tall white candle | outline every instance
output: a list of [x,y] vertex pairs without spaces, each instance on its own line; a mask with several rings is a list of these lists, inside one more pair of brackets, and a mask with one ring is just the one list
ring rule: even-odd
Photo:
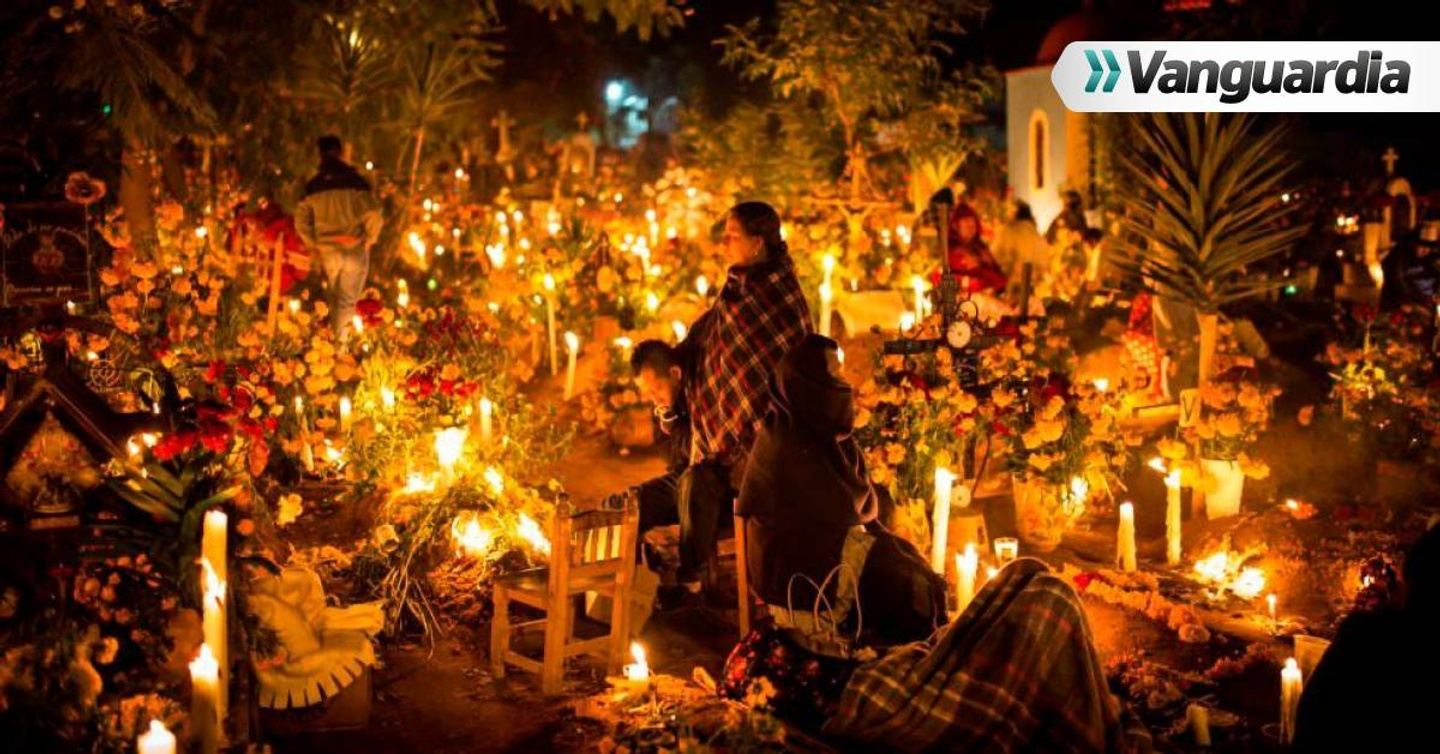
[[976,591],[976,580],[978,565],[978,554],[974,543],[966,543],[963,553],[956,554],[955,559],[957,578],[957,610],[963,613],[973,599]]
[[349,397],[342,396],[339,400],[338,405],[338,409],[340,428],[343,431],[347,431],[350,427],[352,412],[352,403]]
[[176,754],[176,736],[168,730],[161,720],[151,719],[148,731],[140,736],[137,741],[137,754]]
[[1126,572],[1133,572],[1137,570],[1137,564],[1134,513],[1133,503],[1125,502],[1119,506],[1119,522],[1117,536],[1117,567]]
[[915,313],[916,321],[919,322],[923,320],[925,315],[924,288],[924,282],[922,277],[918,275],[913,275],[911,282],[915,300]]
[[831,254],[825,254],[822,260],[822,271],[823,277],[822,282],[822,286],[826,288],[831,288],[833,272],[836,265],[836,258]]
[[212,509],[204,514],[201,550],[202,558],[209,563],[215,574],[217,579],[223,582],[228,578],[227,559],[228,515],[224,510]]
[[568,400],[573,396],[576,368],[576,363],[579,346],[578,336],[574,333],[567,331],[565,337],[568,355],[564,388],[564,400]]
[[545,273],[543,280],[543,285],[546,292],[545,297],[547,324],[547,336],[549,351],[550,367],[552,376],[558,374],[558,348],[555,318],[555,304],[554,299],[555,281],[551,273]]
[[217,754],[221,739],[221,721],[218,703],[220,683],[218,663],[209,646],[202,643],[197,657],[189,664],[192,683],[190,717],[191,738],[201,754]]
[[1166,562],[1170,565],[1178,565],[1181,561],[1182,548],[1181,509],[1181,488],[1180,473],[1177,469],[1167,473],[1165,479],[1167,491],[1166,526]]
[[1293,743],[1298,707],[1303,687],[1302,674],[1294,657],[1287,658],[1281,672],[1281,713],[1280,724],[1282,744],[1287,745]]
[[209,560],[201,559],[202,607],[202,633],[204,644],[212,650],[217,664],[219,682],[217,700],[218,717],[224,719],[228,698],[228,647],[226,582],[219,578]]
[[493,404],[488,397],[482,397],[479,402],[481,434],[482,441],[487,443],[491,441],[493,429]]
[[829,282],[824,282],[819,287],[820,316],[819,325],[819,334],[826,337],[830,337],[831,331],[832,311],[831,306],[833,293]]
[[1208,708],[1199,704],[1190,704],[1187,708],[1187,717],[1191,727],[1195,743],[1199,746],[1206,747],[1211,745]]
[[932,548],[931,561],[932,569],[943,575],[944,571],[952,492],[955,475],[946,468],[937,466],[934,475],[934,505],[932,513]]

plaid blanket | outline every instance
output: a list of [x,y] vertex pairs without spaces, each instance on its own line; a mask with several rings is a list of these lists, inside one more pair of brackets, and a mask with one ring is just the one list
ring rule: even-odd
[[856,670],[843,691],[838,710],[823,731],[895,751],[1004,752],[1149,752],[1150,736],[1109,692],[1081,605],[1073,589],[1038,560],[1022,559],[1008,566],[980,592],[963,615],[938,635],[932,648],[923,642],[896,648],[878,660]]
[[691,412],[693,433],[691,462],[714,458],[733,467],[741,465],[756,435],[756,425],[769,405],[769,381],[785,353],[811,331],[810,314],[788,254],[752,266],[732,268],[714,305],[697,321],[682,350],[694,349],[693,378],[686,380],[686,399]]

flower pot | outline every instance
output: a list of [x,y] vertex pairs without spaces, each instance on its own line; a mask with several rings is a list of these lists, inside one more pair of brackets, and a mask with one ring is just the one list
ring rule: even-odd
[[1053,551],[1060,544],[1062,537],[1070,522],[1071,517],[1065,506],[1065,496],[1067,491],[1063,486],[1012,476],[1012,489],[1015,505],[1015,517],[1018,536],[1026,544],[1027,550],[1041,553]]
[[1239,514],[1245,481],[1245,477],[1238,462],[1231,460],[1200,459],[1202,471],[1214,482],[1205,493],[1204,498],[1207,520],[1214,520]]

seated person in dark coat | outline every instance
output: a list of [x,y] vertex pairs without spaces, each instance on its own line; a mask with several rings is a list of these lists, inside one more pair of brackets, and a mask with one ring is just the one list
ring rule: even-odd
[[1411,550],[1403,565],[1400,604],[1370,612],[1355,611],[1342,622],[1334,641],[1309,677],[1305,677],[1292,751],[1300,752],[1422,751],[1436,749],[1436,736],[1431,725],[1440,698],[1429,684],[1440,669],[1440,543],[1440,526],[1432,527]]
[[850,600],[836,597],[844,575],[825,584],[832,571],[845,562],[859,578],[851,593],[858,593],[864,628],[884,644],[923,638],[945,621],[944,586],[910,545],[888,533],[876,521],[880,501],[870,482],[861,451],[853,438],[854,406],[851,387],[840,377],[837,347],[833,339],[811,334],[791,349],[782,361],[771,387],[771,406],[758,432],[735,511],[745,520],[747,565],[752,592],[768,605],[810,612],[822,585],[827,601],[844,604]]

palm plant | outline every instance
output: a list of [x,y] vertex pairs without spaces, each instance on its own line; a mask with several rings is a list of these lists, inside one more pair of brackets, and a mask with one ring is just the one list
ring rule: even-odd
[[409,190],[414,191],[427,132],[475,102],[478,84],[490,80],[489,72],[499,61],[485,48],[476,49],[473,45],[460,46],[427,41],[415,45],[404,54],[401,64],[401,79],[398,102],[400,123],[407,129],[413,141],[412,159],[409,174]]
[[297,88],[299,98],[315,102],[340,114],[343,133],[353,134],[357,113],[365,109],[395,81],[395,70],[390,57],[391,53],[380,36],[360,28],[359,21],[327,16],[319,24],[316,53],[306,66]]
[[1280,145],[1285,132],[1277,127],[1257,130],[1251,115],[1151,113],[1134,117],[1130,125],[1132,149],[1121,152],[1118,160],[1123,178],[1116,191],[1124,212],[1118,245],[1118,267],[1139,279],[1153,294],[1189,305],[1197,312],[1200,334],[1198,376],[1203,384],[1211,375],[1219,311],[1227,305],[1261,293],[1281,283],[1255,275],[1255,266],[1286,250],[1305,232],[1303,228],[1286,220],[1295,206],[1281,202],[1278,188],[1295,166]]

